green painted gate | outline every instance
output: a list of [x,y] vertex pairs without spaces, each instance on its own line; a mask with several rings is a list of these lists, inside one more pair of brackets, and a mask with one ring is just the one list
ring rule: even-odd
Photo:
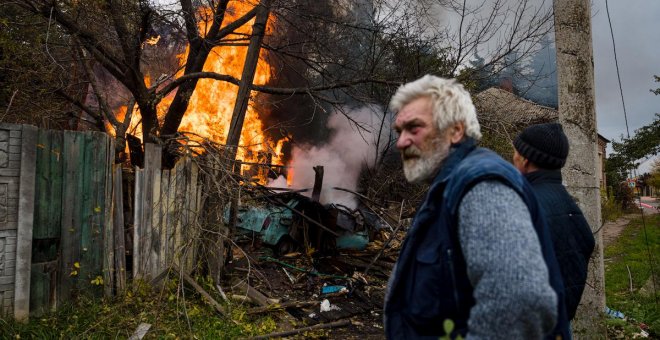
[[112,266],[114,259],[112,242],[113,232],[111,212],[112,184],[112,165],[114,157],[114,144],[111,137],[104,133],[44,130],[40,130],[38,134],[36,164],[36,180],[30,294],[30,310],[32,315],[38,315],[84,293],[99,295],[112,293]]

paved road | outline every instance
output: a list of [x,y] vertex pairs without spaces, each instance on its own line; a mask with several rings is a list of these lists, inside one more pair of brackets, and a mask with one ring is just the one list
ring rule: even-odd
[[659,213],[660,201],[659,199],[646,196],[642,196],[641,199],[641,203],[639,204],[644,210],[645,213]]

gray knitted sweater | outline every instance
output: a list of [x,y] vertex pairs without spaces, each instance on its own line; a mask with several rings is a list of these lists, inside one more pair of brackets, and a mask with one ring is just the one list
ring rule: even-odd
[[520,196],[512,189],[497,181],[486,181],[478,184],[465,195],[459,207],[459,237],[464,257],[467,264],[467,273],[474,290],[475,304],[470,312],[467,339],[539,339],[553,328],[556,317],[557,297],[549,282],[547,267],[543,258],[540,244],[532,223],[529,211]]

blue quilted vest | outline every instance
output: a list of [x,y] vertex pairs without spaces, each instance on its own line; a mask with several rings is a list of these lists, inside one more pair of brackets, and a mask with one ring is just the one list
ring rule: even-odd
[[476,148],[474,140],[468,139],[456,147],[445,161],[441,170],[431,185],[425,200],[419,209],[403,243],[385,303],[386,334],[389,339],[434,338],[444,335],[443,320],[450,319],[454,321],[455,329],[453,336],[466,334],[470,310],[475,303],[458,237],[458,209],[463,196],[476,184],[485,180],[498,180],[515,190],[527,204],[533,219],[534,227],[540,240],[544,258],[548,267],[551,284],[558,296],[558,322],[553,333],[546,337],[553,340],[557,334],[564,339],[570,339],[568,322],[563,301],[564,289],[548,230],[531,187],[513,166],[488,149]]

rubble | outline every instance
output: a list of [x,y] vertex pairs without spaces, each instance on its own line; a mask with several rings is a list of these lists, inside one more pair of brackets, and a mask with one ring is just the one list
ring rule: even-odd
[[359,193],[338,187],[329,189],[347,192],[356,196],[359,204],[354,209],[340,204],[321,204],[318,199],[320,187],[316,185],[310,197],[304,196],[310,189],[269,188],[252,182],[243,182],[238,198],[224,208],[223,217],[226,224],[235,221],[233,232],[232,257],[226,268],[222,289],[234,300],[238,294],[247,296],[241,303],[254,303],[254,307],[247,309],[250,315],[268,315],[274,318],[282,332],[268,335],[277,336],[301,334],[287,332],[316,327],[329,328],[330,337],[351,337],[351,334],[368,334],[367,338],[383,338],[382,309],[387,280],[393,268],[410,221],[404,218],[404,203],[380,204]]

